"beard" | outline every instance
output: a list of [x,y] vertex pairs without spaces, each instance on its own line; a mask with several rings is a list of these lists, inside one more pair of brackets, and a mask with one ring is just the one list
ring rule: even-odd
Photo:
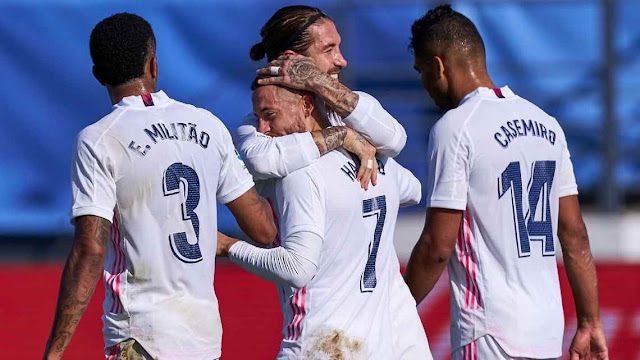
[[298,120],[285,129],[286,134],[300,133],[304,133],[307,132],[306,126],[303,120]]

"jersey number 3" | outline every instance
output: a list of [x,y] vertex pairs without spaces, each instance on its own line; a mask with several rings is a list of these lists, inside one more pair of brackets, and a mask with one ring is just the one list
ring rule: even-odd
[[198,243],[199,239],[199,220],[195,210],[198,205],[200,198],[200,186],[198,176],[194,169],[181,163],[175,163],[168,167],[164,174],[163,181],[163,188],[164,196],[170,196],[180,193],[180,185],[182,182],[186,195],[185,202],[182,203],[182,219],[186,221],[189,219],[194,230],[196,239],[194,245],[188,242],[186,232],[177,232],[169,235],[170,246],[175,256],[180,260],[186,263],[196,263],[203,259]]
[[[530,240],[543,241],[542,256],[551,256],[555,255],[553,229],[550,204],[550,196],[556,165],[556,161],[535,161],[532,166],[532,175],[528,185],[528,208],[525,215],[523,207],[523,193],[520,162],[511,162],[498,179],[498,195],[500,199],[510,190],[514,224],[518,253],[519,258],[531,256]],[[539,207],[540,211],[539,216],[535,216]]]
[[375,267],[376,267],[376,260],[387,211],[386,204],[386,198],[384,195],[362,201],[363,203],[363,217],[366,218],[375,215],[377,219],[373,238],[369,245],[369,254],[365,268],[361,278],[361,292],[372,292],[375,288],[377,283]]

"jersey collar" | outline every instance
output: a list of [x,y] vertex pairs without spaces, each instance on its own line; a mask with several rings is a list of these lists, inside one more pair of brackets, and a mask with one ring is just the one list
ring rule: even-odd
[[142,95],[137,95],[124,97],[120,102],[114,105],[114,107],[124,107],[143,108],[155,106],[166,102],[170,99],[161,89],[159,92]]
[[458,106],[462,105],[463,103],[472,98],[478,96],[495,99],[500,98],[509,98],[515,96],[515,95],[508,86],[505,86],[500,88],[495,88],[479,87],[475,90],[468,94],[463,98]]

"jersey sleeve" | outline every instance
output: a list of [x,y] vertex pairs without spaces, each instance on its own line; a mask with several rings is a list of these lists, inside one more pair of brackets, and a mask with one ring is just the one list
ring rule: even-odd
[[386,168],[394,172],[397,179],[397,185],[399,197],[399,203],[401,207],[410,206],[417,204],[420,202],[422,195],[422,186],[418,179],[414,176],[412,172],[402,166],[393,159],[388,159]]
[[225,204],[236,199],[252,188],[254,184],[252,177],[238,153],[234,147],[230,133],[221,121],[216,118],[220,130],[221,138],[221,152],[220,154],[222,163],[217,190],[217,199],[221,204]]
[[101,141],[104,136],[97,136],[86,128],[76,138],[71,170],[72,204],[70,215],[71,224],[76,217],[88,215],[98,216],[112,222],[116,203],[116,184],[113,173],[114,169],[105,145]]
[[559,171],[558,197],[563,197],[578,194],[578,190],[570,154],[566,140],[563,133],[562,144],[563,147],[562,152],[562,158]]
[[320,153],[310,133],[295,133],[280,137],[271,137],[257,132],[257,119],[254,114],[249,114],[243,119],[242,123],[237,129],[234,135],[234,139],[249,171],[257,179],[282,178],[295,171],[310,165],[320,157]]
[[295,287],[302,287],[315,276],[320,259],[322,245],[324,240],[324,226],[325,220],[324,191],[314,177],[310,176],[307,168],[293,173],[279,181],[276,186],[277,210],[280,215],[280,237],[282,241],[281,246],[271,249],[262,249],[246,243],[238,242],[230,248],[229,257],[237,264],[249,271],[263,278]]
[[404,147],[406,143],[407,137],[404,127],[392,116],[384,109],[377,99],[370,95],[364,92],[356,91],[359,97],[356,107],[352,113],[343,120],[346,125],[360,133],[377,148],[379,154],[389,157],[396,157]]
[[307,232],[314,233],[324,240],[325,218],[325,192],[323,186],[323,180],[320,175],[307,168],[293,173],[279,181],[276,187],[276,195],[278,206],[278,211],[280,215],[280,236],[283,241],[283,247],[286,242],[287,237],[298,232]]
[[468,186],[469,182],[471,147],[465,132],[446,116],[437,122],[431,130],[428,147],[428,173],[426,207],[434,207],[461,210],[466,209]]

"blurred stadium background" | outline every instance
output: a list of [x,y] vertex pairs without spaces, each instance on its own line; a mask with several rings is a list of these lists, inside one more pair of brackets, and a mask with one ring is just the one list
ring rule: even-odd
[[[62,265],[73,238],[67,215],[70,202],[69,170],[73,140],[78,131],[111,111],[107,92],[92,78],[88,42],[90,31],[99,20],[123,10],[140,14],[151,23],[157,36],[160,71],[159,87],[173,98],[211,110],[232,130],[251,107],[249,86],[257,65],[249,60],[248,48],[259,40],[259,28],[277,8],[294,2],[252,1],[157,0],[144,2],[59,0],[0,0],[0,89],[1,107],[0,158],[3,169],[0,184],[5,191],[0,200],[0,320],[0,350],[14,359],[33,359],[41,356],[52,319]],[[531,1],[453,1],[453,6],[474,20],[487,44],[489,70],[497,85],[508,85],[518,94],[534,102],[560,121],[568,138],[580,191],[580,197],[598,267],[602,316],[612,359],[640,359],[640,194],[640,1]],[[349,63],[342,80],[350,87],[372,93],[405,127],[410,138],[398,160],[424,181],[427,171],[425,155],[430,127],[441,116],[420,85],[408,47],[410,24],[440,2],[392,0],[307,1],[321,8],[334,19],[343,38],[342,49]],[[220,299],[224,328],[223,359],[273,359],[279,345],[281,318],[273,286],[222,260],[216,271],[216,290]],[[449,295],[446,279],[442,279],[433,294],[420,307],[435,359],[448,359],[450,350],[448,330]],[[102,344],[100,314],[104,291],[101,283],[70,347],[68,359],[100,358]],[[423,226],[424,206],[402,210],[395,240],[400,258],[405,261]],[[566,320],[565,353],[575,328],[575,311],[563,271],[561,271]],[[242,236],[226,208],[220,208],[220,230]]]

